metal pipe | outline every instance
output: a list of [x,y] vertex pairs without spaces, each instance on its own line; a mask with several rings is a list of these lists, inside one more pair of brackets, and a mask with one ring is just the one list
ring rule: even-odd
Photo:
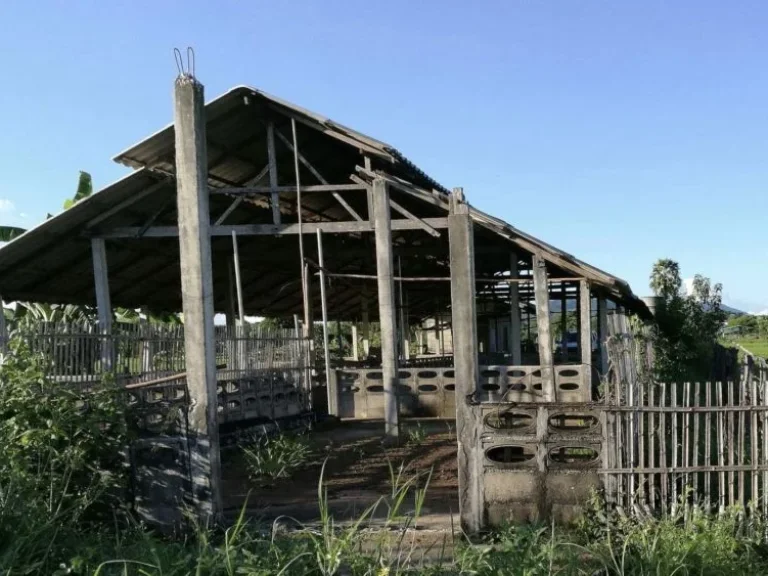
[[317,241],[318,257],[321,269],[320,276],[321,298],[323,341],[326,382],[328,394],[328,403],[329,413],[333,405],[331,395],[331,378],[330,355],[328,340],[328,323],[326,293],[326,284],[325,279],[323,250],[322,243],[322,232],[319,228],[317,231]]
[[233,260],[235,275],[235,279],[237,300],[239,320],[241,324],[244,322],[244,307],[240,265],[239,258],[238,242],[236,232],[232,230],[233,256]]

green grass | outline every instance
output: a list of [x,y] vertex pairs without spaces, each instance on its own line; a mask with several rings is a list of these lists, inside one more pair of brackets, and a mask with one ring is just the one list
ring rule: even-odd
[[768,339],[746,338],[730,338],[727,342],[742,346],[752,354],[764,358],[768,358]]

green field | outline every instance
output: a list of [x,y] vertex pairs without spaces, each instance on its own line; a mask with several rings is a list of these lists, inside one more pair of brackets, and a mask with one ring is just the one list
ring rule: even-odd
[[754,355],[759,357],[768,358],[768,339],[764,339],[735,338],[728,341],[741,346]]

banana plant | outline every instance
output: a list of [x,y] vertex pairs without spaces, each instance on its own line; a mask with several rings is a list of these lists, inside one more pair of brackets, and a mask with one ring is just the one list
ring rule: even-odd
[[24,233],[26,230],[18,227],[8,226],[0,226],[0,243],[5,243],[10,241]]

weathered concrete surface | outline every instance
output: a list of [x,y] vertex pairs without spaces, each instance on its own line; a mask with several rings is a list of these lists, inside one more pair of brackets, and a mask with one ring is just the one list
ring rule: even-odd
[[474,238],[473,224],[461,189],[455,189],[450,197],[449,234],[451,277],[451,300],[456,388],[456,411],[458,444],[460,513],[462,528],[469,533],[477,532],[483,527],[484,497],[482,483],[483,454],[481,444],[482,422],[480,408],[473,406],[478,382],[478,352],[475,289]]
[[386,435],[393,438],[399,437],[398,399],[396,394],[397,380],[397,346],[392,245],[389,194],[386,182],[377,178],[373,184],[372,200],[374,209],[378,295],[381,339],[381,349],[384,395],[384,414]]
[[203,86],[188,74],[177,77],[175,88],[175,123],[177,202],[181,272],[181,284],[185,325],[185,348],[187,383],[190,397],[189,428],[191,447],[199,447],[200,451],[192,457],[192,481],[198,515],[204,518],[218,517],[221,511],[219,443],[217,421],[217,391],[215,354],[213,292],[210,236],[209,232],[210,220],[207,175],[207,159]]

